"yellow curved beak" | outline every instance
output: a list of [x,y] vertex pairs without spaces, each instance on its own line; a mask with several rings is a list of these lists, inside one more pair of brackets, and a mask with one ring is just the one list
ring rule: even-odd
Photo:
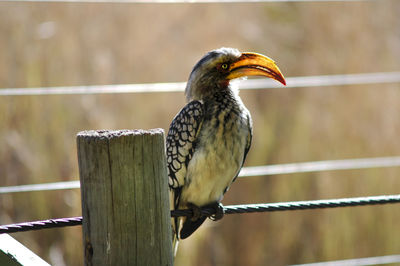
[[246,76],[265,76],[274,79],[278,81],[284,85],[287,85],[283,75],[273,60],[268,57],[261,54],[248,52],[242,54],[238,60],[230,65],[230,73],[227,77],[229,80]]

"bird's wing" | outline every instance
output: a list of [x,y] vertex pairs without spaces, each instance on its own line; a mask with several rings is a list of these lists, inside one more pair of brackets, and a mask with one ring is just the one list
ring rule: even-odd
[[[166,143],[167,166],[169,179],[169,186],[172,191],[173,196],[172,209],[179,209],[180,197],[182,188],[185,184],[185,178],[188,164],[193,154],[196,139],[201,127],[203,119],[203,104],[199,101],[191,101],[176,115],[172,122],[167,136]],[[176,254],[178,239],[178,235],[180,219],[176,218],[175,217],[173,225],[173,232],[174,230],[173,239],[174,251]]]
[[[250,114],[247,115],[248,129],[249,133],[248,134],[246,144],[244,151],[244,154],[242,163],[236,175],[233,179],[231,183],[232,184],[237,178],[239,174],[241,169],[243,166],[251,146],[253,133],[252,124],[252,119],[250,115]],[[226,189],[225,187],[224,194],[225,194],[229,188],[228,186]]]
[[251,146],[252,139],[253,133],[252,120],[250,114],[248,114],[248,126],[249,134],[247,138],[246,146],[244,151],[244,155],[242,164],[242,168],[244,163]]
[[194,144],[203,120],[203,104],[199,101],[191,101],[179,112],[173,120],[170,126],[166,141],[166,151],[168,168],[169,184],[170,189],[172,189],[174,193],[174,207],[176,207],[179,202],[179,195],[181,189],[184,185],[187,166],[193,154]]

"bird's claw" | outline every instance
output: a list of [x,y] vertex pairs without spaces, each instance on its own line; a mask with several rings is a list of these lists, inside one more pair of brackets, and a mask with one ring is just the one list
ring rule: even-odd
[[[223,205],[220,203],[217,202],[203,207],[207,208],[208,207],[214,209],[215,211],[215,213],[208,217],[212,220],[215,221],[222,219],[225,213]],[[194,204],[190,203],[189,202],[188,206],[191,210],[193,214],[192,215],[190,218],[191,221],[196,221],[201,217],[203,216],[202,212],[202,208]]]
[[192,210],[193,214],[190,218],[192,220],[190,221],[195,221],[199,219],[202,216],[201,207],[198,206],[194,204],[190,203],[189,202],[188,207]]
[[215,209],[215,214],[211,215],[210,218],[210,219],[214,221],[218,221],[218,220],[222,219],[225,213],[223,205],[221,203],[217,203],[212,206],[211,207]]

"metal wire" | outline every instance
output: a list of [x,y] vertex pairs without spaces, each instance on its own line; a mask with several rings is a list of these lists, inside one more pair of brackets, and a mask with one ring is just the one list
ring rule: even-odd
[[[184,90],[186,82],[176,82],[174,83],[160,83],[138,84],[95,85],[85,86],[42,87],[30,88],[6,88],[0,89],[0,96],[20,96],[27,95],[31,96],[38,95],[60,95],[95,94],[139,93],[180,92]],[[287,88],[312,87],[353,85],[360,84],[400,83],[400,72],[385,72],[383,73],[366,73],[354,74],[332,75],[311,76],[299,77],[290,77],[286,78]],[[269,79],[252,79],[242,81],[240,85],[240,90],[245,90],[281,88],[283,86]]]
[[45,229],[52,228],[57,228],[61,227],[81,225],[82,223],[82,217],[73,217],[69,218],[64,218],[44,220],[39,221],[27,222],[15,224],[0,226],[0,234],[3,233],[11,233],[28,231]]
[[333,160],[319,161],[296,163],[282,164],[263,166],[246,167],[241,170],[239,177],[246,177],[257,176],[272,175],[287,174],[298,173],[311,172],[324,171],[341,170],[362,169],[369,168],[392,167],[400,167],[400,156],[396,156],[394,157],[387,157],[365,158],[356,159],[338,160]]
[[400,255],[389,255],[385,256],[380,256],[364,258],[341,260],[322,262],[312,263],[302,264],[290,265],[293,266],[357,266],[378,265],[396,263],[400,263]]
[[[287,174],[322,171],[343,170],[390,167],[400,167],[400,156],[393,157],[387,157],[367,158],[340,160],[331,160],[296,163],[263,166],[243,167],[239,175],[240,178],[247,177],[272,175]],[[14,186],[0,187],[0,194],[23,192],[44,191],[54,190],[75,189],[80,188],[80,182],[76,180],[74,181],[59,182]]]
[[14,193],[19,192],[28,192],[39,191],[56,190],[73,189],[80,188],[80,182],[78,181],[67,181],[63,182],[44,183],[40,184],[32,184],[16,186],[0,187],[0,194]]
[[[232,205],[224,207],[224,214],[240,214],[244,213],[267,212],[277,211],[298,210],[315,209],[330,208],[354,206],[374,205],[379,204],[400,203],[400,193],[399,195],[377,196],[365,197],[349,198],[325,200],[304,201],[288,202],[277,203],[261,204],[236,205]],[[192,210],[179,210],[171,211],[171,217],[188,216],[192,216],[193,214]],[[215,209],[211,208],[204,208],[200,211],[202,215],[209,216],[215,214]]]
[[143,4],[170,3],[255,3],[260,2],[258,3],[273,2],[355,2],[372,1],[370,0],[0,0],[0,2],[65,2],[88,3],[139,3]]
[[[262,212],[297,210],[302,210],[328,208],[332,208],[352,206],[359,206],[383,204],[394,203],[400,203],[400,194],[398,195],[390,195],[365,197],[349,198],[325,200],[303,201],[287,202],[263,204],[233,205],[223,207],[224,213],[227,214],[236,214]],[[60,227],[80,225],[82,222],[82,217],[73,217],[71,218],[65,218],[45,220],[41,221],[27,222],[0,226],[0,233],[12,233],[26,231]],[[187,209],[185,210],[171,210],[171,217],[187,216],[189,217],[193,215],[192,210]],[[201,214],[207,216],[212,216],[216,210],[212,208],[201,208]]]

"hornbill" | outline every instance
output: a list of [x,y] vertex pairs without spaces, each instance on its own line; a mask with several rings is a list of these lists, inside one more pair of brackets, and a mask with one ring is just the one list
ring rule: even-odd
[[166,141],[166,147],[169,184],[173,197],[172,209],[192,209],[194,214],[191,218],[182,217],[174,218],[173,224],[174,252],[176,252],[178,238],[183,239],[189,237],[208,217],[201,215],[200,207],[212,207],[216,209],[215,220],[222,218],[223,212],[220,202],[231,184],[236,178],[244,162],[251,144],[252,134],[252,122],[250,114],[238,94],[238,89],[234,84],[230,84],[230,80],[247,76],[265,76],[276,80],[286,85],[285,79],[277,66],[272,59],[260,54],[247,52],[242,53],[232,48],[222,48],[208,52],[194,67],[186,85],[185,94],[188,102],[175,117],[170,126]]

